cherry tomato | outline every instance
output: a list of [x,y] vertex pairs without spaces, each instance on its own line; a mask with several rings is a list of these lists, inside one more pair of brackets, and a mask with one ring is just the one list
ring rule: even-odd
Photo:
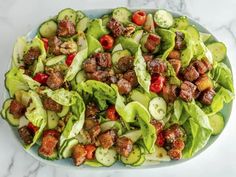
[[146,12],[141,10],[137,10],[139,11],[134,12],[132,16],[132,20],[136,25],[141,26],[145,23],[146,19]]
[[41,38],[42,42],[43,40],[45,50],[48,51],[49,46],[48,43],[48,39],[46,38]]
[[150,91],[157,93],[160,93],[162,90],[164,85],[165,79],[166,78],[162,76],[158,76],[157,79],[152,82],[151,83],[150,87]]
[[42,84],[46,83],[48,78],[48,75],[43,73],[36,73],[36,74],[33,78],[34,80]]
[[72,64],[72,63],[76,55],[76,53],[72,53],[74,54],[69,54],[67,57],[66,61],[65,61],[68,67],[69,66]]
[[114,121],[118,119],[119,117],[119,116],[115,109],[115,105],[111,105],[111,107],[110,105],[106,111],[106,117],[111,120]]
[[30,131],[34,134],[38,131],[39,128],[36,126],[32,124],[34,123],[30,122],[29,122],[27,126]]
[[160,147],[163,147],[165,143],[165,139],[163,133],[164,132],[161,132],[158,134],[157,135],[156,143],[155,144]]
[[110,35],[104,35],[100,38],[100,42],[104,49],[108,50],[112,49],[114,42],[113,36],[112,38]]
[[89,144],[90,145],[86,145],[85,147],[86,153],[87,151],[86,157],[89,161],[90,160],[94,158],[94,152],[96,149],[97,148],[93,145]]
[[58,139],[59,139],[60,135],[60,133],[56,130],[51,129],[43,131],[43,137],[49,136],[49,135],[54,137]]

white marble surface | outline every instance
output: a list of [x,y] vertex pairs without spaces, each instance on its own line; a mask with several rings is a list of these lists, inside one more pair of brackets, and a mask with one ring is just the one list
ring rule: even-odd
[[[108,8],[120,6],[134,6],[138,8],[155,8],[153,7],[165,8],[188,15],[195,19],[212,31],[217,37],[227,45],[228,49],[228,55],[235,72],[236,66],[236,4],[236,0],[155,0],[157,1],[149,0],[120,0],[29,0],[0,0],[0,69],[0,75],[1,79],[0,86],[2,91],[4,85],[3,80],[8,64],[11,55],[12,47],[17,37],[24,34],[47,17],[54,14],[60,9],[67,7],[71,7],[81,9]],[[0,120],[0,177],[65,177],[63,176],[72,177],[78,176],[87,177],[91,176],[102,177],[130,177],[134,176],[139,177],[160,176],[183,177],[188,176],[195,177],[207,177],[211,176],[218,177],[224,176],[231,177],[236,177],[235,161],[236,157],[236,144],[235,140],[236,130],[236,113],[235,107],[228,125],[216,143],[203,153],[190,161],[183,164],[167,168],[148,170],[112,171],[85,171],[61,169],[45,165],[40,163],[24,152],[20,144],[16,141],[11,132],[9,127],[5,121]],[[1,103],[3,101],[1,96]]]

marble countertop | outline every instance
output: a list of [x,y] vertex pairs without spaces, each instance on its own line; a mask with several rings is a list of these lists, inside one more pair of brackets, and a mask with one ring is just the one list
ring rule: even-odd
[[[8,64],[5,60],[9,60],[12,50],[13,45],[17,37],[26,33],[49,16],[53,15],[59,10],[66,7],[72,7],[76,9],[113,8],[111,7],[126,6],[140,8],[166,8],[175,11],[180,12],[193,18],[209,29],[216,37],[227,45],[228,49],[228,55],[235,73],[236,69],[236,9],[236,0],[154,0],[76,0],[6,0],[0,0],[0,53],[1,67],[0,74],[1,80],[3,82],[4,74],[7,70]],[[0,177],[71,177],[80,176],[87,177],[91,176],[102,177],[130,177],[134,176],[139,177],[160,176],[183,177],[188,176],[195,177],[208,177],[210,176],[219,177],[223,176],[232,177],[236,176],[235,160],[236,158],[236,144],[235,140],[236,130],[235,126],[236,124],[236,111],[235,105],[230,120],[225,130],[217,141],[208,149],[200,155],[190,161],[179,165],[166,168],[162,168],[147,170],[113,171],[89,171],[69,170],[45,165],[34,159],[22,149],[21,145],[16,141],[9,127],[5,121],[0,120]],[[4,91],[4,83],[0,82],[0,89]],[[1,103],[3,101],[1,96]]]

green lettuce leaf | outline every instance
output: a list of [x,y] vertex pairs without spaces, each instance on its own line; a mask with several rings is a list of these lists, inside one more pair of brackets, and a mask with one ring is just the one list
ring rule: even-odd
[[99,38],[104,35],[109,33],[109,32],[106,28],[106,26],[103,26],[102,21],[102,19],[94,19],[90,24],[88,27],[87,32],[87,34],[92,36],[97,39],[101,39]]
[[151,82],[151,77],[147,70],[146,69],[146,63],[142,55],[142,53],[140,48],[139,46],[138,50],[135,55],[134,64],[134,68],[137,78],[138,81],[141,86],[145,91],[149,93],[149,89]]
[[179,86],[180,86],[181,82],[181,81],[176,75],[176,73],[172,65],[168,62],[166,62],[167,68],[166,76],[169,78],[169,83],[172,84]]
[[102,46],[98,40],[92,36],[87,34],[86,37],[88,44],[88,56],[89,56],[94,53],[98,52],[103,51],[103,47]]
[[125,37],[121,36],[120,38],[119,36],[117,43],[120,43],[121,44],[123,49],[126,49],[129,50],[134,56],[135,54],[138,50],[140,46],[139,45],[134,39],[127,37]]
[[23,58],[27,43],[26,39],[25,37],[22,37],[18,38],[14,46],[13,52],[13,56],[12,67],[18,67],[23,64]]

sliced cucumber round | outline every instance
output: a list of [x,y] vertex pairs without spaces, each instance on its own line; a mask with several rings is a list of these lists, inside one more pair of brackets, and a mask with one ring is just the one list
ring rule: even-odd
[[85,17],[83,18],[78,22],[76,26],[76,30],[77,32],[80,31],[84,32],[88,27],[90,20],[88,17]]
[[10,112],[9,107],[6,111],[6,118],[10,125],[15,126],[13,127],[18,127],[20,122],[20,118],[15,118]]
[[179,16],[181,17],[174,18],[174,27],[175,29],[184,30],[189,26],[189,22],[187,17],[185,16]]
[[146,160],[144,155],[141,155],[141,157],[136,163],[132,164],[132,166],[137,167],[137,166],[141,166],[145,161]]
[[195,26],[188,26],[186,29],[186,30],[194,41],[198,41],[200,39],[200,35],[198,31]]
[[109,149],[105,149],[101,147],[98,147],[95,152],[95,156],[97,161],[105,166],[109,166],[108,167],[113,165],[117,160],[117,153],[113,148]]
[[115,45],[112,51],[112,54],[116,52],[117,51],[123,50],[123,48],[121,44],[120,43],[116,45]]
[[210,116],[209,117],[209,122],[213,130],[212,135],[217,135],[221,133],[223,129],[225,124],[224,122],[224,118],[222,114],[221,113],[217,113],[217,114]]
[[212,43],[208,45],[207,46],[207,47],[210,51],[212,53],[213,59],[214,61],[219,62],[223,60],[226,56],[227,50],[225,45],[223,44],[225,43],[219,42],[215,42],[213,43]]
[[77,18],[77,12],[70,8],[65,8],[67,9],[64,9],[58,13],[57,22],[58,20],[58,22],[67,18],[68,18],[68,20],[72,22],[74,24],[76,24]]
[[48,129],[53,129],[57,127],[59,119],[60,119],[57,114],[58,113],[56,113],[52,111],[47,111],[47,115],[48,125]]
[[113,10],[112,17],[118,21],[125,24],[129,23],[131,21],[130,19],[132,14],[131,11],[124,7],[120,7],[122,8],[117,8]]
[[205,43],[206,42],[210,39],[212,35],[208,33],[204,33],[200,32],[200,39],[203,40],[201,41]]
[[120,158],[121,162],[122,162],[127,165],[132,165],[136,163],[140,160],[142,156],[141,149],[138,147],[140,146],[134,145],[133,149],[129,155],[128,157],[121,156]]
[[7,110],[9,107],[11,103],[12,99],[6,99],[8,100],[4,100],[6,101],[4,102],[2,107],[1,114],[4,119],[6,118],[6,114]]
[[49,20],[45,22],[39,27],[39,32],[42,37],[48,38],[56,35],[57,31],[57,23],[53,20]]
[[82,11],[78,10],[77,12],[76,10],[77,16],[77,21],[79,21],[86,16]]
[[66,145],[66,147],[65,145],[60,154],[60,156],[63,158],[67,158],[71,157],[72,152],[72,148],[76,145],[78,144],[78,140],[74,138],[70,139],[69,139]]
[[120,58],[127,56],[131,56],[131,53],[127,50],[120,50],[115,52],[114,52],[112,56],[112,61],[113,65],[116,65]]
[[166,115],[167,105],[165,101],[162,97],[156,97],[152,99],[149,104],[149,111],[151,115],[152,115],[154,119],[158,120],[162,120],[165,116]]
[[165,10],[161,9],[159,10],[157,10],[154,15],[154,20],[157,25],[162,28],[169,28],[174,24],[174,20],[172,14]]
[[57,160],[58,158],[58,153],[56,150],[50,155],[46,155],[39,151],[38,150],[38,155],[42,158],[48,160]]
[[132,130],[122,135],[123,136],[128,138],[134,143],[139,139],[141,139],[139,138],[143,135],[142,134],[141,130]]

